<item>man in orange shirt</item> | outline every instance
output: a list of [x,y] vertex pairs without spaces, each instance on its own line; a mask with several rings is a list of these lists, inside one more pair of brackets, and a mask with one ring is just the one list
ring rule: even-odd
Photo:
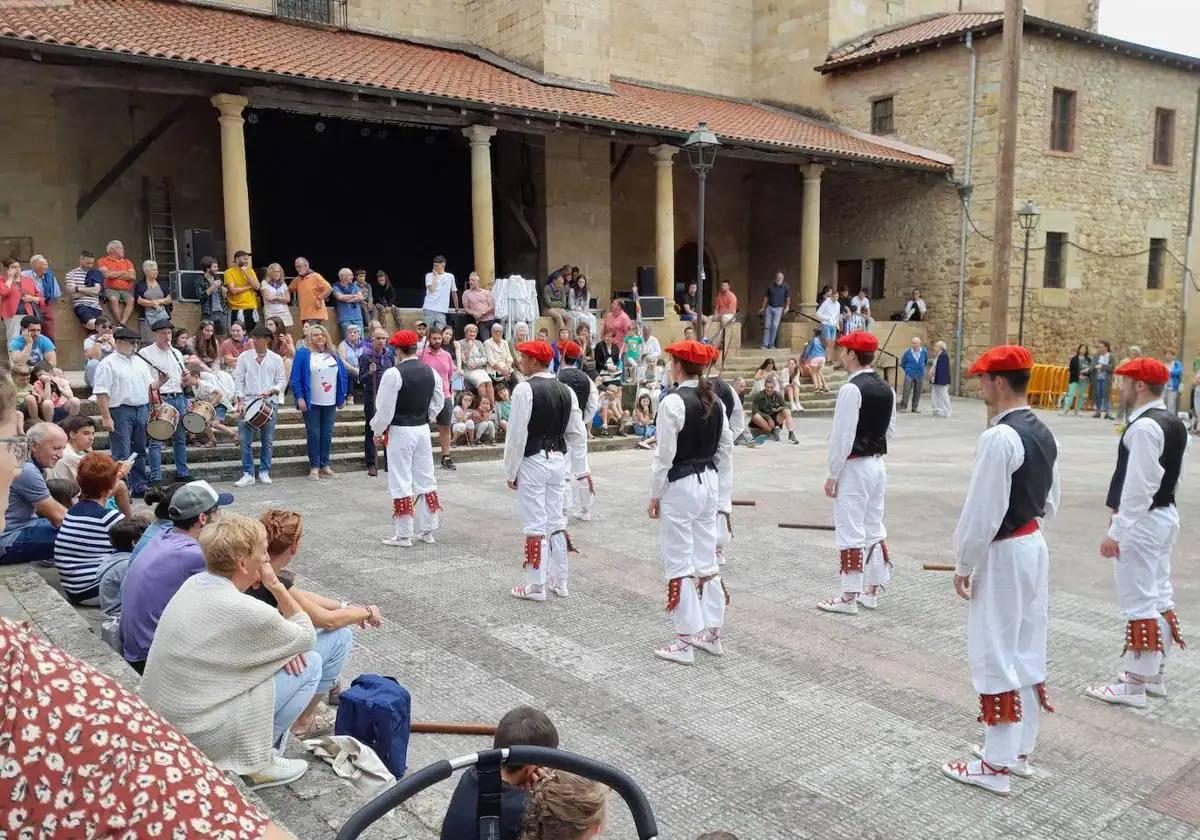
[[701,316],[704,325],[703,334],[707,337],[710,325],[717,327],[713,336],[719,336],[722,330],[736,319],[738,303],[736,295],[731,291],[729,281],[722,280],[716,297],[713,316]]
[[126,258],[123,243],[117,239],[108,243],[106,247],[106,255],[96,260],[96,267],[103,274],[105,295],[115,322],[124,326],[134,312],[135,301],[132,291],[136,276],[133,262]]
[[298,299],[299,317],[303,323],[312,323],[323,324],[328,318],[325,300],[332,290],[332,286],[318,273],[311,270],[308,260],[303,257],[297,257],[295,261],[297,276],[290,285],[291,290],[297,294]]

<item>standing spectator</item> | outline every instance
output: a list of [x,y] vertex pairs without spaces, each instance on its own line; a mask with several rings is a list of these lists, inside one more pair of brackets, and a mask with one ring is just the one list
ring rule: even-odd
[[229,325],[229,317],[226,286],[216,258],[206,255],[199,261],[203,274],[196,282],[196,294],[200,301],[202,319],[211,323],[217,336],[226,335]]
[[542,313],[552,320],[555,330],[561,330],[570,323],[568,316],[566,282],[565,276],[560,272],[554,272],[542,292]]
[[[355,284],[361,297],[360,307],[364,325],[368,329],[375,316],[373,290],[368,282],[366,269],[359,268],[355,273]],[[364,338],[366,334],[364,330]]]
[[313,324],[323,324],[328,318],[325,300],[332,291],[332,286],[318,273],[311,270],[308,260],[303,257],[296,257],[295,264],[297,275],[290,284],[290,288],[297,296],[299,315],[302,322]]
[[1111,412],[1110,376],[1114,369],[1111,351],[1111,346],[1108,341],[1100,340],[1097,346],[1093,367],[1093,375],[1095,391],[1095,409],[1094,418],[1114,419]]
[[[728,326],[736,320],[737,315],[738,301],[736,295],[730,290],[730,284],[728,280],[722,280],[719,286],[719,290],[715,298],[713,316],[702,316],[702,330],[706,335],[706,339],[716,340]],[[707,335],[709,325],[716,327],[712,336]]]
[[[252,332],[253,349],[239,355],[234,371],[234,389],[241,418],[239,429],[243,475],[234,485],[240,487],[254,485],[255,479],[252,445],[257,434],[260,440],[260,456],[257,480],[264,485],[271,485],[270,471],[272,464],[274,434],[279,405],[287,383],[283,359],[269,347],[273,335],[265,325],[258,325]],[[272,414],[265,424],[256,430],[249,422],[264,402],[272,407]]]
[[595,346],[592,339],[593,333],[590,327],[584,323],[580,323],[577,329],[577,341],[583,352],[580,361],[580,366],[590,378],[595,379],[597,374],[597,368],[595,358]]
[[99,604],[98,572],[102,560],[114,551],[107,532],[125,516],[107,505],[120,479],[121,466],[105,453],[91,452],[80,461],[77,472],[77,481],[80,491],[79,500],[66,513],[55,540],[53,557],[55,567],[59,570],[61,588],[68,601],[77,606],[95,606]]
[[346,323],[344,337],[338,345],[338,353],[344,365],[348,379],[349,394],[348,401],[353,401],[353,392],[359,389],[359,371],[358,362],[359,356],[368,344],[362,337],[362,325],[354,323]]
[[935,355],[933,361],[933,369],[931,373],[932,391],[931,396],[933,408],[932,412],[934,417],[944,417],[948,418],[952,416],[952,406],[949,394],[949,389],[952,381],[951,376],[950,361],[945,341],[936,341],[935,346]]
[[378,270],[372,286],[372,295],[374,316],[382,325],[386,325],[385,315],[390,312],[393,318],[395,328],[399,329],[401,325],[401,311],[396,305],[395,288],[391,283],[388,274],[382,270]]
[[462,299],[463,308],[477,326],[480,334],[489,335],[493,324],[497,323],[496,318],[494,297],[491,290],[480,288],[480,279],[478,273],[473,271],[468,276],[468,288],[463,292]]
[[1082,343],[1077,346],[1076,352],[1070,359],[1068,365],[1068,390],[1063,399],[1063,404],[1061,414],[1066,415],[1074,407],[1074,414],[1077,416],[1086,396],[1088,379],[1091,371],[1092,360],[1087,351],[1087,345]]
[[613,298],[608,311],[604,316],[602,325],[603,336],[607,337],[610,333],[614,333],[618,336],[624,336],[627,332],[632,319],[625,311],[622,298]]
[[252,254],[244,250],[239,250],[234,253],[234,264],[224,272],[223,282],[227,292],[231,323],[240,322],[247,333],[255,327],[258,304],[257,292],[261,286],[254,269],[250,264]]
[[447,324],[449,311],[459,309],[458,291],[454,275],[445,271],[446,261],[445,256],[437,255],[433,260],[432,270],[425,275],[425,297],[423,303],[423,318],[431,332],[440,332]]
[[85,382],[90,388],[93,384],[96,369],[102,360],[115,351],[116,347],[113,335],[113,326],[110,320],[104,316],[98,316],[94,321],[96,329],[95,333],[86,337],[83,343],[85,362]]
[[278,263],[272,263],[267,267],[265,280],[261,285],[260,290],[263,302],[263,316],[265,321],[275,318],[287,327],[291,327],[293,323],[290,307],[291,291],[287,285],[282,266]]
[[494,384],[508,382],[513,373],[514,359],[511,349],[503,337],[503,325],[497,321],[492,323],[490,330],[490,338],[483,343],[486,360],[486,369]]
[[52,341],[55,335],[54,322],[54,301],[62,297],[62,290],[52,269],[46,257],[39,254],[31,257],[29,262],[30,268],[23,273],[37,285],[43,300],[41,311],[44,332]]
[[927,307],[922,297],[919,289],[913,288],[910,299],[906,302],[903,315],[904,321],[923,321],[927,311]]
[[68,271],[65,277],[68,290],[71,294],[71,303],[73,312],[82,327],[90,332],[95,330],[95,320],[103,315],[103,309],[100,300],[100,296],[103,290],[103,275],[95,266],[95,258],[92,252],[84,250],[80,252],[78,266]]
[[795,445],[799,443],[792,424],[791,410],[786,406],[778,388],[777,374],[773,373],[765,377],[763,389],[754,397],[751,425],[760,429],[771,436],[774,441],[781,441],[782,430],[786,428],[789,442]]
[[[158,373],[157,384],[152,387],[162,401],[173,406],[178,412],[178,420],[187,412],[187,400],[183,393],[184,360],[181,354],[170,345],[173,326],[168,320],[155,325],[154,342],[137,351],[142,363],[148,362],[150,368]],[[188,478],[187,441],[187,430],[180,421],[171,440],[173,452],[175,474],[180,481]],[[162,452],[165,442],[151,438],[148,449],[148,468],[151,483],[157,484],[162,482]]]
[[369,477],[377,477],[377,454],[373,431],[370,424],[375,412],[375,399],[381,379],[386,371],[395,365],[395,357],[393,348],[389,346],[387,332],[381,328],[376,328],[372,335],[371,342],[361,351],[357,364],[359,380],[362,386],[364,410],[364,457]]
[[145,260],[142,266],[144,279],[136,284],[133,295],[139,316],[139,327],[143,340],[148,341],[154,340],[154,334],[160,324],[169,322],[172,312],[172,300],[169,291],[163,288],[158,281],[159,270],[156,262],[152,260]]
[[825,344],[826,358],[833,358],[833,351],[834,343],[837,337],[841,314],[840,306],[835,298],[831,287],[826,286],[822,293],[822,300],[816,311],[816,317],[821,322],[822,338]]
[[102,427],[110,433],[110,447],[113,459],[126,461],[132,453],[138,455],[130,472],[130,490],[134,496],[143,496],[147,487],[147,444],[146,427],[148,422],[150,393],[152,387],[157,387],[160,378],[152,375],[152,369],[142,360],[133,360],[135,344],[139,339],[138,334],[123,326],[114,333],[116,350],[104,358],[96,368],[92,389],[101,417]]
[[332,344],[325,328],[317,323],[310,327],[306,346],[297,349],[293,366],[290,386],[296,400],[297,409],[303,414],[306,428],[307,452],[310,465],[308,479],[335,478],[330,462],[336,410],[344,404],[348,391],[348,380],[344,364]]
[[[61,428],[50,423],[36,423],[30,427],[23,440],[8,443],[6,449],[14,454],[19,472],[12,478],[9,489],[4,531],[0,538],[0,566],[33,561],[49,562],[52,558],[58,530],[66,516],[67,508],[51,497],[44,475],[45,471],[53,469],[61,458],[67,443],[66,434]],[[11,471],[3,477],[9,480]]]
[[783,314],[791,308],[791,289],[785,282],[783,272],[777,272],[765,293],[759,311],[759,315],[764,317],[762,349],[770,349],[775,347],[779,328]]
[[19,334],[21,319],[26,316],[22,313],[22,287],[20,262],[11,258],[3,258],[0,263],[3,268],[3,276],[0,280],[0,315],[4,320],[6,328],[6,340],[10,341]]
[[434,370],[438,375],[442,384],[445,401],[443,407],[436,420],[436,425],[438,430],[441,454],[441,466],[448,470],[457,470],[450,456],[451,440],[450,420],[452,409],[452,380],[456,366],[454,358],[442,347],[443,339],[441,331],[432,328],[428,335],[427,345],[418,353],[417,359]]
[[699,304],[697,292],[697,282],[689,281],[686,285],[684,293],[675,301],[680,321],[697,322],[699,315]]
[[345,336],[350,326],[357,326],[361,338],[363,326],[362,308],[363,296],[355,282],[353,272],[348,268],[339,269],[337,282],[334,284],[332,293],[335,300],[335,310],[339,331]]
[[97,260],[96,267],[102,272],[106,297],[115,323],[125,326],[133,313],[135,302],[132,292],[137,278],[133,262],[126,258],[123,244],[118,240],[112,240],[106,245],[106,255]]
[[596,317],[591,311],[591,298],[586,277],[580,273],[574,273],[567,287],[567,308],[573,323],[573,329],[577,335],[580,326],[586,324],[590,333],[594,333],[596,326]]
[[249,340],[240,322],[232,322],[229,328],[229,336],[221,342],[220,347],[221,367],[231,371],[235,366],[240,355],[249,348]]
[[1176,358],[1175,350],[1167,350],[1165,354],[1165,361],[1170,377],[1165,392],[1165,406],[1172,415],[1178,415],[1180,392],[1182,387],[1183,365],[1181,361]]
[[911,345],[902,356],[900,364],[905,376],[902,395],[897,407],[901,410],[906,410],[910,405],[912,413],[919,413],[919,405],[928,363],[928,353],[919,337],[913,336]]
[[25,365],[34,367],[46,361],[52,367],[57,367],[56,347],[53,342],[42,333],[42,322],[35,316],[24,316],[20,323],[20,334],[8,343],[10,366]]
[[868,329],[871,319],[871,314],[870,301],[865,291],[861,289],[850,301],[851,307],[857,306],[860,314],[868,323]]

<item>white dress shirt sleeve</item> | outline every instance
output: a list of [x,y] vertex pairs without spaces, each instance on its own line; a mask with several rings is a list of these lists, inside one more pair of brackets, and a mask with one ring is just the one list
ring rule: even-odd
[[234,371],[235,393],[238,399],[242,400],[246,399],[246,379],[247,371],[245,355],[240,355],[235,366]]
[[896,436],[897,428],[897,420],[898,410],[896,406],[898,402],[896,392],[889,387],[892,401],[892,410],[890,416],[889,423],[886,435],[887,439],[892,439]]
[[719,509],[723,512],[730,513],[731,505],[733,479],[732,459],[733,445],[733,435],[731,426],[723,412],[723,404],[718,397],[715,408],[722,410],[722,425],[716,457],[718,476],[718,493]]
[[730,390],[733,398],[734,407],[732,415],[728,418],[731,437],[735,440],[743,434],[746,426],[744,406],[740,397],[735,390],[731,386]]
[[282,397],[287,385],[286,375],[282,357],[275,353],[269,352],[268,358],[271,362],[273,376],[271,389],[275,395]]
[[[839,388],[835,406],[835,413],[829,443],[827,466],[827,478],[837,480],[852,450],[862,399],[860,389],[848,381]],[[893,423],[895,414],[893,410]]]
[[528,434],[528,425],[532,410],[532,390],[527,382],[521,382],[512,390],[509,424],[505,442],[504,457],[504,465],[506,480],[515,482],[523,458]]
[[[435,421],[437,417],[443,409],[446,399],[443,387],[443,382],[439,374],[433,370],[434,382],[434,388],[431,396],[429,408],[429,418],[431,422]],[[399,370],[396,375],[399,377]]]
[[576,395],[572,389],[568,388],[571,405],[565,436],[568,447],[568,453],[574,453],[571,465],[571,474],[578,477],[587,474],[586,435],[586,430]]
[[678,435],[684,424],[686,413],[686,408],[681,398],[673,392],[662,399],[658,410],[656,428],[656,446],[652,463],[651,499],[656,500],[661,499],[668,482],[668,474],[673,464],[676,453]]
[[107,358],[98,364],[94,375],[92,393],[110,395],[114,384],[114,375],[112,363],[107,363]]
[[987,430],[981,435],[968,490],[954,536],[956,574],[964,576],[971,574],[985,557],[1002,523],[1010,501],[1012,475],[1024,461],[1023,446],[1017,433],[1007,425],[999,424]]
[[[1061,494],[1061,484],[1059,462],[1059,458],[1056,457],[1052,470],[1052,484],[1046,501],[1043,521],[1047,521],[1055,516],[1060,506]],[[1061,454],[1061,445],[1056,439],[1056,445],[1058,453]]]
[[599,408],[599,395],[595,383],[589,379],[589,394],[587,403],[583,411],[583,419],[586,434],[586,427],[594,417]]
[[1119,542],[1127,538],[1139,519],[1149,511],[1155,494],[1161,484],[1164,471],[1159,461],[1163,452],[1165,441],[1162,429],[1156,421],[1134,422],[1127,427],[1122,444],[1129,452],[1125,478],[1118,510],[1113,516],[1108,532],[1109,537]]
[[[394,415],[396,402],[402,383],[401,373],[397,367],[387,369],[381,378],[375,398],[375,412],[370,421],[370,426],[375,436],[382,436],[387,430]],[[440,394],[440,388],[435,387],[435,393]]]

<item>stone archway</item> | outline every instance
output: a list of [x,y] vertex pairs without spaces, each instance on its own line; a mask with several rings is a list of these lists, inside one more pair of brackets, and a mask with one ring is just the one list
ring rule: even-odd
[[[691,241],[686,243],[677,250],[675,257],[675,289],[659,291],[669,293],[672,300],[679,297],[688,283],[694,281],[696,276],[697,258],[697,242]],[[711,312],[715,295],[715,289],[720,281],[717,264],[710,248],[706,244],[704,256],[705,281],[703,311],[707,313]]]

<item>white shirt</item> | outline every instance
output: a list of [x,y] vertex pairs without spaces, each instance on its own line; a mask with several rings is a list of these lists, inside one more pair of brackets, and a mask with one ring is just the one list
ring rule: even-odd
[[122,406],[143,406],[149,403],[149,390],[152,384],[157,381],[157,374],[142,360],[124,356],[115,351],[103,359],[97,366],[93,381],[93,393],[97,395],[104,394],[108,395],[110,408]]
[[[157,368],[168,375],[168,379],[159,386],[160,394],[182,394],[182,374],[184,370],[184,363],[181,354],[173,347],[169,346],[165,349],[160,349],[156,343],[141,348],[138,352],[143,359],[151,363]],[[153,371],[153,381],[158,382],[158,371]]]
[[[371,428],[376,436],[382,436],[388,429],[394,416],[397,398],[403,386],[402,367],[405,362],[417,361],[415,356],[401,359],[398,365],[386,370],[381,378],[375,398],[375,412],[370,421]],[[434,379],[434,386],[429,405],[428,414],[430,420],[434,421],[443,408],[445,400],[441,378],[437,372],[431,369]]]
[[851,305],[859,307],[860,314],[866,317],[870,309],[870,301],[866,296],[860,293],[851,299]]
[[247,401],[264,393],[271,393],[268,402],[277,404],[286,387],[286,383],[283,360],[277,353],[268,350],[260,363],[255,348],[240,353],[234,371],[234,393],[238,399]]
[[731,384],[730,389],[733,397],[734,407],[732,414],[728,419],[730,430],[733,440],[737,440],[742,435],[745,430],[746,424],[744,407],[741,398]]
[[279,317],[285,320],[285,324],[290,325],[290,314],[289,305],[291,292],[285,282],[278,287],[274,286],[268,281],[264,280],[261,284],[260,292],[264,301],[263,318]]
[[839,323],[841,311],[840,305],[835,297],[822,301],[815,314],[821,323],[830,326],[837,327]]
[[1109,537],[1120,543],[1128,537],[1138,521],[1149,512],[1153,499],[1159,488],[1165,471],[1160,463],[1165,444],[1163,430],[1157,422],[1133,423],[1149,409],[1166,409],[1163,400],[1156,399],[1131,412],[1126,430],[1120,445],[1125,447],[1129,453],[1118,512],[1114,513],[1108,532]]
[[437,278],[432,271],[425,274],[425,283],[426,293],[422,308],[433,311],[447,313],[450,309],[450,295],[452,290],[457,290],[455,278],[452,273],[444,272]]
[[330,352],[322,352],[313,350],[310,354],[309,368],[311,377],[310,398],[309,402],[313,405],[326,406],[335,405],[337,396],[338,372],[336,353]]
[[[862,393],[850,380],[863,373],[874,372],[872,368],[864,368],[849,374],[848,381],[839,388],[836,400],[833,426],[830,434],[827,464],[827,478],[837,480],[852,450],[862,402]],[[888,439],[894,438],[896,430],[895,394],[892,390],[892,410],[886,435]]]
[[650,335],[644,342],[641,354],[641,361],[646,364],[651,364],[657,361],[661,357],[662,353],[661,345],[656,336]]
[[922,299],[915,301],[910,299],[906,303],[904,313],[904,320],[911,320],[915,311],[919,311],[923,319],[927,309],[926,304]]
[[[668,474],[673,464],[677,449],[678,436],[685,424],[686,408],[682,398],[675,391],[661,399],[656,420],[656,445],[652,465],[651,499],[660,500],[669,482]],[[715,395],[714,409],[720,413],[722,425],[717,451],[715,457],[718,475],[718,499],[728,498],[731,492],[732,472],[732,453],[733,439],[730,426],[725,417],[723,402]],[[679,384],[679,388],[697,388],[697,380],[688,380]]]
[[[223,405],[228,409],[233,408],[233,389],[222,383],[217,374],[203,370],[200,374],[200,381],[193,388],[193,395],[195,399],[207,402],[213,403],[213,395],[220,394],[216,404]],[[228,377],[223,372],[221,376]]]
[[[515,481],[521,464],[525,456],[524,452],[528,435],[528,425],[532,413],[533,401],[532,389],[527,380],[523,381],[514,388],[511,395],[511,405],[508,430],[505,442],[504,459],[505,476],[508,481]],[[581,443],[586,443],[586,434],[576,396],[571,389],[567,388],[570,398],[571,407],[565,435],[569,451],[572,446]],[[548,371],[539,371],[532,376],[557,380],[555,375]]]
[[[967,494],[954,536],[954,549],[956,561],[956,574],[963,576],[970,575],[987,555],[1006,514],[1010,501],[1012,475],[1024,463],[1024,448],[1018,433],[1000,420],[1011,412],[1029,408],[1022,406],[999,413],[991,422],[992,426],[981,435]],[[1052,518],[1060,504],[1060,479],[1058,458],[1053,467],[1052,485],[1046,501],[1044,520]]]

